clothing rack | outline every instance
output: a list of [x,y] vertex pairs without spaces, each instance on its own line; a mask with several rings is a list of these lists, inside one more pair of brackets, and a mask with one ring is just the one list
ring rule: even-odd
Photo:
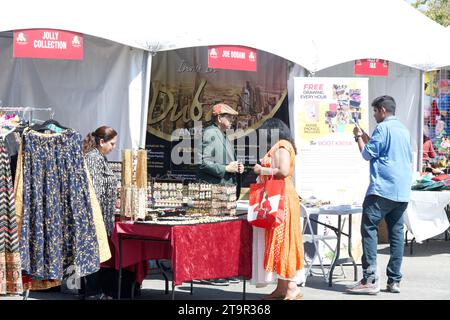
[[48,112],[51,120],[52,118],[53,120],[54,113],[53,109],[50,107],[45,108],[41,107],[6,107],[0,106],[0,112],[17,112],[24,113],[22,114],[28,113],[28,123],[32,125],[33,119],[33,112],[38,111]]
[[[21,114],[19,117],[24,119],[25,113],[28,113],[28,124],[30,125],[34,122],[33,113],[36,112],[48,112],[51,120],[52,118],[53,120],[54,113],[53,109],[50,107],[45,108],[39,107],[8,107],[0,106],[0,112],[16,112]],[[23,292],[23,300],[28,300],[30,289],[28,289]]]

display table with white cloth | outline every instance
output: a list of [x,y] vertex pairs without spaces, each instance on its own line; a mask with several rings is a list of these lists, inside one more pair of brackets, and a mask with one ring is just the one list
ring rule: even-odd
[[445,209],[448,204],[450,204],[450,191],[412,191],[410,201],[404,216],[404,224],[406,225],[407,229],[413,236],[418,243],[438,235],[446,231],[450,225]]

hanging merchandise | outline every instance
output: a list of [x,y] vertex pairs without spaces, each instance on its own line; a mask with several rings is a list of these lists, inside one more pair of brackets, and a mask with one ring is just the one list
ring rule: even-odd
[[0,135],[1,137],[5,137],[9,134],[14,131],[19,124],[21,120],[18,115],[0,112]]
[[98,228],[96,233],[95,213],[93,209],[93,200],[82,152],[82,138],[79,133],[71,129],[67,129],[60,133],[47,134],[25,129],[23,135],[16,177],[16,208],[19,219],[20,241],[20,247],[23,273],[35,279],[45,280],[60,281],[74,271],[81,277],[96,272],[99,268],[100,258]]
[[146,215],[147,205],[148,200],[147,195],[147,151],[143,150],[138,150],[124,149],[122,152],[122,171],[121,202],[121,214],[134,220],[140,219],[144,220]]
[[423,127],[423,132],[425,136],[431,139],[435,150],[438,150],[438,156],[433,159],[430,159],[429,163],[431,167],[437,170],[447,170],[447,162],[449,159],[449,154],[445,152],[441,152],[441,145],[447,143],[444,141],[450,137],[450,69],[441,69],[427,72],[424,75],[424,96]]
[[15,207],[14,202],[14,194],[11,175],[9,156],[6,149],[3,138],[0,138],[0,294],[21,294],[23,290],[22,288],[21,267],[18,232]]
[[63,126],[57,121],[53,119],[48,119],[50,120],[47,120],[41,124],[36,124],[31,127],[31,129],[37,131],[47,133],[60,133],[68,128]]
[[36,119],[44,116],[52,118],[53,116],[53,110],[49,107],[45,108],[35,107],[20,107],[0,106],[0,136],[4,137],[4,142],[10,158],[10,163],[12,179],[14,183],[18,153],[21,140],[21,135],[24,129],[40,120]]
[[[4,106],[0,106],[0,123],[3,125],[7,124],[12,130],[12,127],[21,127],[22,130],[29,125],[34,124],[37,122],[43,122],[39,119],[43,114],[47,119],[48,117],[52,118],[48,121],[54,121],[52,120],[54,112],[52,108],[50,107],[43,108],[39,107],[18,107]],[[7,128],[2,128],[2,131],[6,132]]]

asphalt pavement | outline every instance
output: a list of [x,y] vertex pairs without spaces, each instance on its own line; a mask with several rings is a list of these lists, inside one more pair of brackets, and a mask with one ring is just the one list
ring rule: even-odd
[[[353,268],[350,266],[336,267],[332,287],[330,287],[319,274],[319,269],[313,269],[315,275],[308,277],[306,284],[302,289],[305,300],[450,300],[450,240],[438,239],[434,239],[418,244],[414,244],[412,256],[410,253],[410,246],[405,246],[404,258],[402,267],[403,279],[401,283],[401,293],[395,294],[384,291],[386,280],[385,270],[389,257],[389,246],[385,244],[378,245],[378,267],[380,271],[381,291],[378,295],[373,296],[361,295],[352,295],[345,293],[346,287],[354,283],[353,274]],[[204,284],[195,281],[193,285],[193,293],[190,292],[191,286],[188,282],[176,287],[175,294],[175,300],[243,300],[243,281],[237,284],[231,284],[227,286],[216,286]],[[151,272],[144,281],[142,285],[140,295],[135,297],[135,300],[172,300],[171,285],[169,282],[169,293],[165,294],[165,282],[161,273]],[[28,300],[81,300],[80,296],[73,290],[68,290],[63,287],[59,292],[30,292]],[[246,300],[259,300],[274,289],[275,285],[270,285],[263,288],[258,288],[246,282]],[[0,300],[23,300],[23,296],[0,296]],[[358,266],[358,280],[361,276],[361,266]]]

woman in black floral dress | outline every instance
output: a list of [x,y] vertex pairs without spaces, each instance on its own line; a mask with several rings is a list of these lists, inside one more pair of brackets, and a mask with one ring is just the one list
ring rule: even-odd
[[[115,205],[117,197],[117,180],[105,157],[115,148],[117,141],[117,133],[113,128],[106,126],[102,126],[87,135],[83,142],[83,151],[85,155],[86,164],[92,181],[96,196],[100,204],[106,229],[108,236],[111,236],[114,224]],[[102,269],[97,273],[86,277],[87,283],[86,296],[100,297],[105,297],[101,283],[102,273]]]
[[85,155],[86,162],[96,195],[101,207],[106,229],[109,237],[111,235],[114,223],[115,204],[117,198],[116,194],[117,190],[117,181],[114,174],[107,161],[106,156],[108,154],[115,148],[117,141],[117,133],[112,127],[102,126],[87,135],[83,142],[83,151]]

